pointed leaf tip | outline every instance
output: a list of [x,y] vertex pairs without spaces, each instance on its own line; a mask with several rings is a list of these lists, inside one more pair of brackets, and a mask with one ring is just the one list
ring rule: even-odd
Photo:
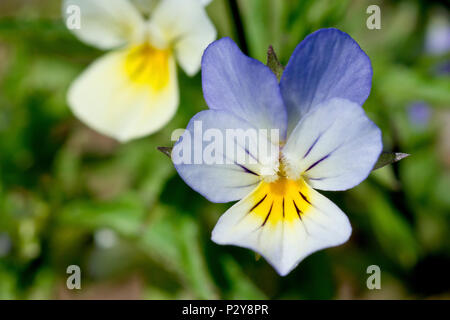
[[267,53],[267,65],[277,77],[277,78],[279,82],[283,73],[284,69],[283,65],[280,63],[274,50],[272,46],[273,45],[269,45]]
[[170,158],[171,158],[171,154],[173,147],[157,147],[157,149]]
[[372,171],[383,167],[389,164],[391,164],[399,161],[409,156],[410,156],[410,154],[398,152],[382,152],[372,170]]

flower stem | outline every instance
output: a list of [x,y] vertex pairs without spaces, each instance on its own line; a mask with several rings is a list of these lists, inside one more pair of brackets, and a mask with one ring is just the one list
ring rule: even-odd
[[235,26],[238,39],[239,45],[242,51],[245,55],[249,55],[247,42],[246,41],[245,33],[238,5],[237,0],[229,0],[228,2],[232,16]]

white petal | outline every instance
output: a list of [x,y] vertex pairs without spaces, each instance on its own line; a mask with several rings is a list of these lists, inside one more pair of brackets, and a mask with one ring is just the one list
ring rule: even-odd
[[210,4],[212,1],[213,0],[201,0],[199,1],[203,4],[202,5],[206,6]]
[[351,233],[351,226],[346,216],[336,205],[301,181],[295,182],[286,180],[278,183],[285,184],[284,187],[273,187],[269,184],[262,182],[255,191],[229,209],[219,220],[212,233],[212,240],[219,244],[231,244],[251,249],[262,255],[277,271],[281,275],[286,275],[302,261],[305,257],[318,250],[339,245],[347,241]]
[[[156,0],[130,0],[133,5],[141,12],[146,15],[150,15],[153,11],[155,7],[158,3],[160,1]],[[213,1],[211,0],[197,0],[204,6],[210,5],[209,4]]]
[[156,5],[158,1],[159,0],[130,0],[133,5],[141,12],[146,15],[150,15]]
[[370,173],[382,150],[381,130],[365,115],[364,111],[358,104],[338,97],[321,104],[306,114],[305,114],[288,138],[287,142],[282,151],[283,156],[287,164],[287,173],[292,178],[302,176],[307,178],[310,185],[315,189],[328,190],[345,190],[353,187],[365,179]]
[[164,0],[155,9],[150,21],[150,29],[159,28],[164,36],[167,42],[174,44],[177,59],[180,65],[188,75],[193,75],[199,71],[201,59],[204,50],[216,37],[216,31],[199,0]]
[[96,61],[76,79],[69,90],[68,97],[69,106],[77,117],[91,127],[104,134],[122,141],[126,141],[135,138],[141,137],[157,131],[169,121],[175,113],[178,103],[178,90],[175,61],[169,51],[166,57],[145,62],[146,56],[141,56],[139,61],[137,51],[140,47],[135,48],[109,53]]
[[[143,35],[145,28],[144,21],[137,9],[127,0],[64,0],[63,7],[63,15],[67,26],[78,38],[86,43],[101,49],[109,49],[123,45],[140,39]],[[73,17],[74,12],[70,10],[75,6],[80,9],[80,28],[72,28],[70,22]]]

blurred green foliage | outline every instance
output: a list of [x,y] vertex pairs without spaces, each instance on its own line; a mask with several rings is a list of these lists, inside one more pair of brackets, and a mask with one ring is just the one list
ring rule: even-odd
[[[181,103],[176,117],[161,131],[151,136],[122,145],[94,132],[76,120],[67,107],[65,96],[68,86],[85,67],[103,53],[81,43],[66,30],[60,16],[60,2],[56,0],[24,1],[3,0],[0,4],[0,299],[40,299],[55,298],[236,299],[425,298],[450,298],[449,270],[450,266],[450,108],[449,53],[431,54],[424,48],[429,28],[436,19],[449,20],[448,4],[431,1],[413,1],[243,0],[238,2],[239,13],[232,12],[228,1],[214,0],[207,10],[221,37],[227,36],[244,41],[250,55],[265,62],[268,45],[272,44],[282,64],[286,64],[295,46],[308,34],[322,27],[337,27],[354,37],[371,58],[374,67],[373,90],[364,107],[368,114],[383,131],[385,150],[406,152],[413,155],[399,163],[373,172],[367,181],[347,192],[326,194],[347,213],[353,226],[353,236],[347,244],[313,254],[287,277],[279,277],[263,259],[256,260],[254,253],[242,248],[219,246],[210,241],[210,233],[218,218],[230,205],[212,204],[189,188],[177,175],[167,157],[157,151],[156,146],[170,146],[170,134],[176,128],[184,128],[191,116],[207,107],[202,97],[200,75],[190,78],[180,72]],[[83,290],[73,292],[66,289],[66,267],[72,264],[81,265]],[[374,263],[382,269],[382,290],[369,291],[366,286],[366,268]],[[382,30],[368,30],[366,9],[369,4],[380,4]],[[242,19],[243,31],[236,27],[237,15]]]

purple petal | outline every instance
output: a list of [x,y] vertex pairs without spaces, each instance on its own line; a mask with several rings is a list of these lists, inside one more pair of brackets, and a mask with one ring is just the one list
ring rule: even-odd
[[302,116],[319,104],[333,98],[343,98],[362,105],[369,95],[371,87],[372,69],[369,57],[365,54],[356,42],[347,34],[339,30],[331,28],[318,30],[305,38],[297,47],[291,57],[284,72],[280,83],[281,91],[288,113],[288,132],[292,131]]
[[204,97],[210,109],[228,112],[247,121],[257,128],[273,128],[280,129],[281,138],[284,139],[287,125],[287,115],[276,77],[270,69],[262,63],[244,55],[234,42],[229,38],[223,38],[212,43],[205,51],[202,61],[202,81]]

